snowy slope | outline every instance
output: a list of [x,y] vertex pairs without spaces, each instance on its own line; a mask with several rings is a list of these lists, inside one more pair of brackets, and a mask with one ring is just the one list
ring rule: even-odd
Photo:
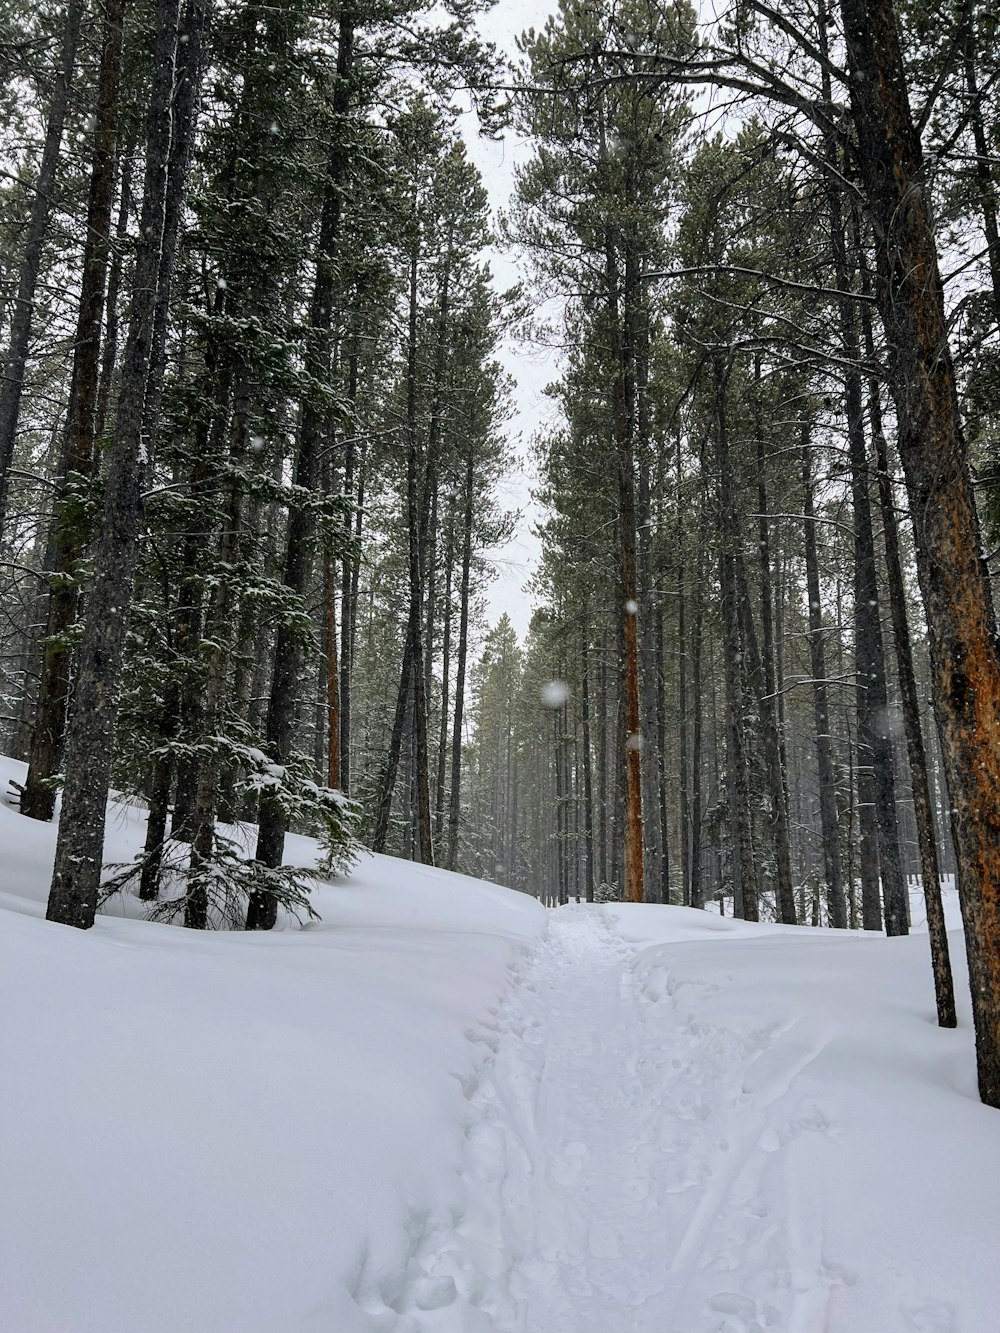
[[[261,936],[207,935],[111,917],[85,935],[44,923],[43,906],[54,832],[0,808],[0,1201],[0,1333],[631,1333],[995,1333],[1000,1292],[1000,1116],[977,1103],[960,935],[952,936],[963,1021],[953,1034],[935,1028],[926,937],[896,940],[738,923],[682,909],[618,906],[544,913],[533,901],[494,886],[382,858],[367,858],[347,884],[317,888],[322,923]],[[122,860],[142,839],[142,812],[115,807],[111,855]],[[304,865],[314,850],[299,838],[289,850]]]
[[[464,1092],[483,1049],[465,1030],[497,1003],[517,956],[544,929],[544,913],[533,900],[479,882],[371,856],[348,884],[318,889],[322,924],[268,935],[201,934],[129,920],[103,919],[86,935],[41,921],[54,831],[0,810],[0,990],[0,1331],[11,1333],[347,1333],[376,1328],[364,1306],[392,1296],[430,1201],[445,1209],[465,1207],[467,1190],[459,1174]],[[142,837],[136,811],[121,825],[114,813],[116,856]]]
[[[747,1320],[704,1327],[748,1329],[784,1291],[786,1312],[775,1327],[845,1333],[903,1329],[908,1333],[986,1333],[999,1327],[1000,1182],[1000,1114],[978,1103],[964,942],[959,931],[949,936],[961,1019],[957,1032],[937,1028],[926,935],[892,940],[869,936],[744,925],[677,910],[666,929],[653,908],[608,908],[623,938],[648,945],[631,958],[630,972],[655,1042],[679,1046],[683,1069],[694,1056],[694,1094],[710,1107],[705,1152],[717,1216],[699,1218],[713,1263],[690,1284],[707,1296],[715,1283],[750,1297]],[[768,1265],[777,1283],[767,1292]]]

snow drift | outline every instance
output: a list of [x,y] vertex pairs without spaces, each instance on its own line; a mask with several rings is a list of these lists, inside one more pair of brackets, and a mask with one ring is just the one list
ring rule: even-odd
[[[996,1327],[1000,1116],[978,1104],[967,1006],[957,1033],[936,1029],[926,939],[896,940],[738,923],[680,909],[620,906],[546,913],[531,899],[485,883],[371,856],[342,884],[316,887],[321,922],[268,935],[201,934],[109,915],[84,935],[42,920],[55,831],[0,808],[0,1070],[0,1330],[11,1333],[709,1333],[992,1333]],[[142,812],[113,807],[109,859],[125,860],[142,840]],[[290,856],[302,865],[316,854],[306,840],[290,840]],[[954,935],[957,984],[964,1000],[964,963]],[[5,760],[1,781],[21,770]]]

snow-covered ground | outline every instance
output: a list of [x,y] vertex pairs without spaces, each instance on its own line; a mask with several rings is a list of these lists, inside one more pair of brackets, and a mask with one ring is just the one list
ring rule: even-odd
[[[996,1333],[1000,1298],[1000,1115],[978,1104],[960,936],[952,935],[963,1022],[957,1033],[935,1028],[926,937],[897,940],[739,923],[673,907],[572,907],[547,915],[531,899],[479,882],[382,858],[367,857],[347,883],[316,888],[322,922],[265,935],[203,934],[111,916],[84,935],[42,920],[54,831],[0,811],[0,1333],[691,1333]],[[109,856],[125,860],[141,839],[142,812],[115,807]],[[315,855],[305,839],[291,840],[290,855],[303,864]],[[20,770],[0,760],[0,784]]]

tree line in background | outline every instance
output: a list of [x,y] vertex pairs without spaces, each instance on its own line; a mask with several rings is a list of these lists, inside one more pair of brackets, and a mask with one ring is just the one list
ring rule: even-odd
[[[908,876],[923,880],[940,1023],[956,1022],[939,879],[957,873],[969,949],[982,1097],[1000,1105],[1000,671],[986,528],[995,527],[1000,295],[996,15],[973,0],[802,0],[790,6],[740,0],[709,24],[684,0],[564,0],[544,29],[524,35],[522,72],[513,83],[474,32],[475,1],[261,5],[253,0],[78,0],[35,7],[14,2],[0,12],[5,173],[0,227],[5,374],[0,385],[0,686],[7,749],[28,761],[21,812],[49,820],[63,792],[49,919],[87,927],[105,892],[131,892],[166,920],[270,928],[281,906],[308,911],[308,876],[283,864],[288,830],[321,830],[331,870],[349,858],[352,841],[496,878],[557,903],[572,895],[719,905],[745,918],[908,931]],[[490,281],[488,200],[456,126],[470,89],[487,128],[510,115],[531,146],[504,229],[529,260],[534,333],[565,352],[536,449],[545,516],[531,632],[522,645],[504,619],[476,650],[490,553],[511,531],[498,497],[509,387],[495,357],[505,324],[523,308]],[[141,798],[149,811],[145,849],[101,888],[107,787]]]
[[[496,57],[470,34],[477,6],[460,1],[429,16],[420,5],[210,3],[206,0],[63,5],[5,8],[0,46],[8,66],[3,252],[6,365],[0,397],[3,581],[2,687],[6,748],[29,763],[18,801],[25,816],[51,820],[59,788],[62,806],[49,918],[88,926],[103,893],[131,891],[164,918],[269,928],[280,905],[308,910],[308,876],[282,865],[288,828],[323,832],[331,868],[348,856],[354,836],[388,848],[456,861],[467,664],[491,547],[504,540],[511,521],[495,500],[508,388],[494,356],[508,300],[494,291],[484,254],[490,240],[486,194],[456,128],[456,91],[488,83]],[[150,811],[143,855],[101,887],[107,786],[142,799]],[[250,859],[230,827],[238,819],[257,824]],[[477,110],[488,125],[496,100],[483,93]]]
[[1000,681],[989,549],[995,539],[1000,279],[996,184],[1000,162],[997,26],[991,7],[967,3],[741,3],[707,26],[686,3],[564,1],[542,31],[526,35],[519,127],[534,147],[505,225],[530,262],[538,337],[566,349],[548,425],[535,442],[546,516],[531,635],[521,646],[504,620],[490,632],[478,670],[475,742],[470,753],[471,864],[480,872],[562,903],[571,895],[704,905],[712,899],[742,918],[908,932],[910,877],[923,881],[940,1024],[956,1023],[940,882],[956,872],[966,924],[983,1099],[1000,1104]]

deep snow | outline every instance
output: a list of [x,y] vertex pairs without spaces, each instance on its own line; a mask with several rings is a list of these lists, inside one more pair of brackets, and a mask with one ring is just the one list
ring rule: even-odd
[[[897,940],[738,923],[709,914],[661,907],[570,907],[548,915],[522,894],[384,858],[367,857],[347,883],[317,887],[321,923],[268,935],[204,934],[108,916],[86,935],[42,921],[54,832],[0,807],[0,1333],[753,1333],[995,1333],[1000,1286],[1000,1115],[978,1104],[960,936],[952,935],[963,1021],[957,1033],[937,1030],[925,937]],[[114,807],[109,857],[123,860],[141,839],[142,812]],[[290,854],[302,864],[315,855],[306,839],[292,840]],[[20,769],[0,760],[0,783]]]

